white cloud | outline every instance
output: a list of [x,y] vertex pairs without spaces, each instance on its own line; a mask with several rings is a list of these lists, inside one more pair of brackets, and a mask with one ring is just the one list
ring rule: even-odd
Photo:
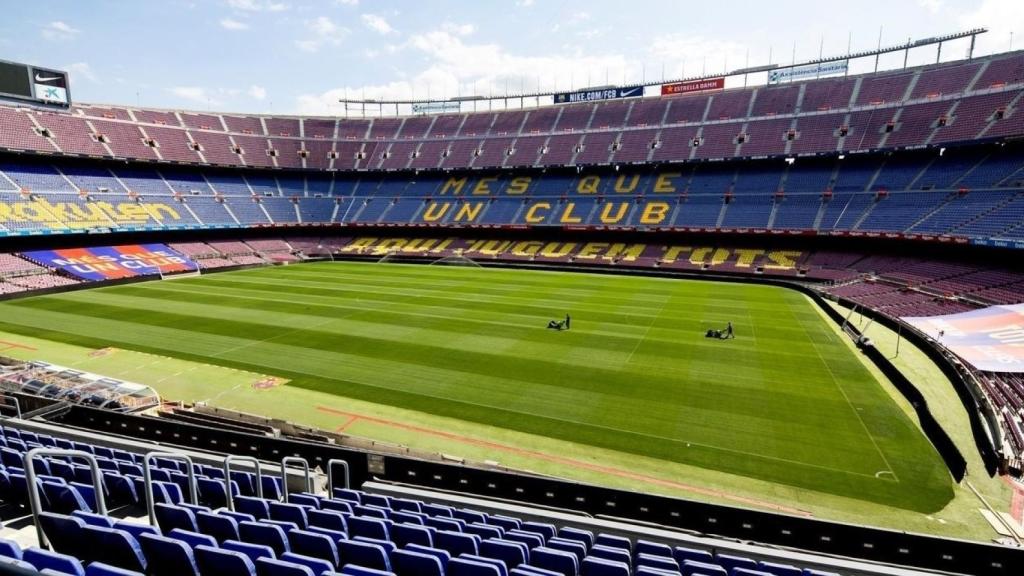
[[308,32],[307,37],[295,41],[296,46],[301,50],[312,53],[319,51],[323,46],[339,46],[350,31],[347,28],[340,26],[328,17],[324,16],[320,16],[315,19],[306,22],[306,27]]
[[270,0],[227,0],[227,3],[231,8],[242,11],[259,12],[281,12],[289,9],[290,5],[280,2],[274,2]]
[[264,100],[266,97],[266,90],[263,86],[253,85],[247,90],[247,94],[252,98],[256,100]]
[[536,0],[517,0],[515,5],[522,7],[530,7],[534,5],[535,1]]
[[88,63],[84,62],[77,62],[63,66],[70,74],[73,81],[80,78],[88,81],[92,83],[98,83],[99,79]]
[[73,40],[81,31],[62,21],[51,21],[42,28],[41,33],[45,39],[53,41]]
[[[458,95],[519,92],[520,88],[528,92],[536,91],[539,85],[542,90],[581,88],[590,83],[604,83],[606,74],[614,78],[622,78],[626,69],[640,71],[636,63],[629,65],[622,54],[590,55],[574,51],[542,56],[523,56],[509,53],[499,45],[491,43],[468,43],[464,38],[442,29],[410,37],[400,48],[417,52],[430,64],[400,80],[378,85],[341,87],[318,94],[303,94],[296,101],[296,112],[306,114],[338,114],[342,112],[338,100],[345,97],[388,99],[426,98],[429,92],[430,98],[446,98]],[[629,75],[630,82],[639,79]]]
[[249,25],[243,22],[229,18],[223,18],[220,22],[221,27],[227,30],[235,31],[248,29]]
[[[725,68],[734,69],[746,66],[747,48],[743,45],[734,41],[720,40],[685,34],[668,34],[654,37],[650,42],[648,54],[665,67],[665,75],[669,78],[697,76],[704,73],[713,74],[723,72]],[[751,66],[764,62],[750,62]]]
[[944,7],[944,0],[917,0],[917,4],[921,7],[934,14],[940,12]]
[[340,5],[351,6],[356,6],[359,4],[359,0],[335,0],[335,3]]
[[366,27],[380,34],[384,35],[392,33],[396,31],[387,21],[382,15],[368,14],[361,14],[361,20]]
[[[988,27],[989,33],[978,36],[977,41],[976,54],[1006,51],[1009,47],[1010,33],[1014,33],[1015,47],[1019,47],[1024,39],[1024,12],[1021,8],[1019,0],[984,0],[973,10],[963,11],[955,16],[962,28]],[[950,10],[947,5],[947,12],[954,12]]]
[[476,29],[474,25],[469,23],[456,23],[445,21],[440,28],[444,31],[457,36],[467,36],[473,34]]
[[170,92],[174,95],[185,100],[203,104],[219,104],[219,101],[214,100],[205,88],[193,86],[179,86],[170,88]]

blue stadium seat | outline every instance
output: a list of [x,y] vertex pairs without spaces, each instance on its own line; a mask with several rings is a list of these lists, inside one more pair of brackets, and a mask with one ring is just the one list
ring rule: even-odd
[[479,554],[479,543],[482,539],[478,536],[459,532],[439,530],[434,534],[434,546],[449,551],[454,557],[463,554]]
[[557,572],[566,576],[577,576],[579,569],[579,563],[575,555],[559,550],[543,547],[539,547],[532,550],[530,564],[537,567]]
[[245,554],[240,552],[201,545],[195,548],[194,553],[200,572],[204,576],[255,576],[256,571],[254,562]]
[[205,512],[196,513],[196,519],[198,526],[198,532],[208,535],[214,538],[218,543],[227,540],[239,540],[239,534],[238,523],[234,518],[220,514]]
[[298,554],[328,561],[332,568],[339,566],[339,556],[336,541],[324,534],[301,530],[294,530],[288,533],[288,537],[291,551]]
[[349,515],[352,515],[353,511],[353,503],[348,501],[340,500],[321,500],[321,509],[339,512]]
[[392,567],[397,576],[445,576],[445,572],[440,559],[436,556],[412,550],[396,550],[391,556]]
[[320,527],[347,533],[347,524],[344,515],[339,512],[328,510],[307,510],[307,516],[310,527]]
[[338,543],[338,549],[341,565],[355,564],[360,566],[378,569],[387,571],[391,570],[390,562],[387,553],[383,547],[377,544],[355,541],[342,541]]
[[198,527],[195,515],[192,510],[178,506],[169,504],[158,503],[154,506],[157,523],[163,533],[168,533],[174,529],[182,529],[192,531],[197,531]]
[[779,576],[772,572],[764,570],[755,570],[744,568],[735,568],[730,571],[730,576]]
[[84,576],[85,571],[80,561],[76,558],[72,556],[33,547],[25,550],[22,557],[23,560],[31,564],[39,571],[50,570],[54,572],[71,576]]
[[264,520],[270,518],[269,502],[264,499],[254,497],[240,496],[233,499],[235,510],[236,511],[252,515],[257,520]]
[[465,525],[465,521],[452,518],[442,517],[431,517],[429,516],[424,519],[424,525],[440,530],[458,532],[462,532]]
[[311,569],[304,565],[284,561],[265,558],[260,558],[256,563],[257,576],[319,576]]
[[342,568],[341,573],[333,573],[322,575],[323,576],[336,576],[339,574],[343,576],[396,576],[391,572],[357,566],[347,565]]
[[489,538],[501,538],[504,534],[504,529],[497,526],[494,526],[481,523],[471,523],[465,527],[464,532],[477,535],[484,539]]
[[88,576],[145,576],[142,572],[126,569],[100,562],[93,562],[86,568],[85,575]]
[[139,542],[146,557],[148,567],[147,572],[150,576],[198,576],[199,574],[192,549],[190,545],[181,540],[150,534],[143,534]]
[[19,545],[14,541],[6,539],[0,539],[0,555],[7,558],[22,559],[22,551]]
[[244,542],[269,546],[274,552],[277,557],[284,553],[290,551],[290,547],[284,531],[280,526],[256,522],[241,522],[239,526],[241,540]]
[[574,540],[569,540],[557,537],[548,540],[547,547],[568,552],[574,554],[577,558],[577,562],[582,562],[583,558],[587,555],[587,550],[584,543]]
[[610,547],[605,545],[597,544],[589,551],[589,556],[612,561],[625,563],[632,566],[632,558],[630,554],[626,549]]
[[332,563],[324,559],[289,552],[282,555],[281,560],[308,567],[317,575],[327,572],[331,572],[337,567],[335,563]]
[[129,533],[137,539],[143,534],[153,534],[160,535],[161,531],[156,527],[148,525],[131,522],[124,520],[119,520],[114,523],[114,528],[127,531]]
[[540,522],[522,522],[521,530],[539,533],[544,536],[545,542],[556,535],[556,528],[553,524]]
[[587,550],[593,547],[595,538],[593,533],[589,531],[570,527],[563,527],[559,529],[557,536],[562,538],[579,541],[585,544]]
[[543,546],[544,540],[540,534],[514,529],[506,532],[504,539],[524,543],[531,549]]
[[197,532],[185,530],[179,528],[175,528],[165,535],[169,537],[177,539],[185,543],[191,548],[193,548],[199,545],[217,546],[217,541],[211,536]]
[[410,544],[404,548],[407,550],[422,553],[432,556],[438,559],[442,566],[443,571],[447,568],[447,565],[451,558],[451,554],[445,550],[416,544]]
[[[453,558],[449,563],[446,573],[447,576],[503,576],[497,565],[459,557],[460,558]],[[574,574],[565,576],[577,576]]]
[[678,546],[674,548],[674,557],[680,565],[686,560],[691,560],[708,563],[714,563],[714,559],[712,554],[705,550],[691,548]]
[[634,549],[634,555],[645,554],[655,556],[659,556],[673,558],[673,553],[672,548],[666,544],[642,540],[638,540]]
[[453,512],[453,517],[465,521],[468,525],[475,522],[480,523],[486,523],[488,518],[486,514],[477,511],[466,509],[455,509]]
[[269,507],[270,518],[274,520],[292,522],[297,525],[299,529],[304,529],[308,527],[308,520],[305,507],[296,504],[277,502],[270,502]]
[[401,547],[414,543],[426,546],[433,546],[433,535],[437,530],[429,527],[402,523],[393,525],[391,533],[393,541]]
[[743,568],[751,570],[757,570],[757,563],[752,559],[740,556],[728,554],[716,554],[716,562],[731,572],[735,568]]
[[480,555],[502,560],[505,564],[510,569],[522,564],[529,562],[529,549],[524,543],[498,539],[488,539],[481,541],[479,548]]
[[695,574],[699,574],[709,576],[728,576],[728,571],[720,565],[711,563],[701,562],[690,560],[685,560],[681,567],[681,571],[684,576],[689,576]]
[[777,576],[802,576],[802,571],[801,569],[791,565],[780,563],[762,561],[758,563],[758,568],[760,571],[767,572],[774,574]]
[[390,519],[396,523],[404,523],[421,525],[425,524],[426,515],[418,512],[414,512],[392,511]]
[[680,568],[678,563],[674,558],[651,554],[641,553],[637,554],[636,562],[636,566],[645,566],[673,572],[679,572]]
[[226,541],[221,544],[221,549],[237,552],[244,554],[254,563],[261,558],[276,558],[276,552],[269,546],[239,541]]
[[123,530],[90,526],[83,526],[82,531],[82,554],[75,555],[84,560],[95,561],[130,570],[145,571],[146,567],[146,560],[136,539],[129,533]]
[[595,541],[595,545],[601,545],[609,547],[618,548],[632,552],[632,546],[630,540],[624,537],[601,533],[596,536]]
[[384,540],[390,540],[390,521],[383,520],[376,518],[368,518],[356,516],[353,516],[347,519],[350,536],[362,536]]
[[80,518],[88,525],[110,528],[114,528],[114,519],[108,516],[82,511],[75,511],[70,515]]
[[86,525],[82,519],[70,516],[61,515],[45,512],[39,514],[39,523],[46,537],[55,551],[77,557],[81,557],[84,542],[83,531]]
[[522,521],[520,519],[499,515],[492,515],[489,519],[489,524],[498,526],[506,530],[521,529],[522,525]]
[[289,499],[290,503],[306,506],[313,509],[320,510],[321,497],[315,495],[306,493],[298,493],[296,494],[289,494]]
[[630,576],[630,569],[629,565],[625,563],[589,556],[583,560],[581,567],[581,576]]
[[493,566],[498,569],[498,576],[508,576],[508,568],[504,562],[498,559],[489,558],[481,555],[476,555],[464,554],[459,556],[458,560],[466,560],[485,564]]

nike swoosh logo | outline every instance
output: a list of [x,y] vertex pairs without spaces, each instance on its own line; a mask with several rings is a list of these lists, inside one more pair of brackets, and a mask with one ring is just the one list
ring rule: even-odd
[[34,79],[38,82],[51,82],[62,78],[58,76],[49,77],[36,74]]

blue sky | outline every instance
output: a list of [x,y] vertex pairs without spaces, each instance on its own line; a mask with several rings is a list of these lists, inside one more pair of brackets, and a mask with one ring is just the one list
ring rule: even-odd
[[[1024,47],[1024,13],[1019,0],[958,0],[756,1],[580,0],[426,1],[344,0],[42,0],[6,3],[0,23],[0,58],[71,70],[74,100],[138,106],[265,113],[345,114],[338,97],[417,98],[559,89],[660,78],[696,75],[768,62],[787,62],[806,58],[845,52],[849,41],[855,50],[875,47],[882,24],[883,45],[980,26],[993,30],[979,40],[979,53],[1006,51],[1013,31],[1015,47]],[[944,59],[964,57],[965,43],[944,47]],[[912,54],[912,65],[934,60],[934,50]],[[902,55],[883,61],[883,67],[902,65]]]

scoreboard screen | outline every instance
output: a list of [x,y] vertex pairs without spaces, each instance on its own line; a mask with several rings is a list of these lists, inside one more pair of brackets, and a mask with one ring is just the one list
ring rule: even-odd
[[0,61],[0,98],[13,98],[66,106],[70,105],[70,96],[68,76],[66,72],[36,67],[28,65],[4,61]]

